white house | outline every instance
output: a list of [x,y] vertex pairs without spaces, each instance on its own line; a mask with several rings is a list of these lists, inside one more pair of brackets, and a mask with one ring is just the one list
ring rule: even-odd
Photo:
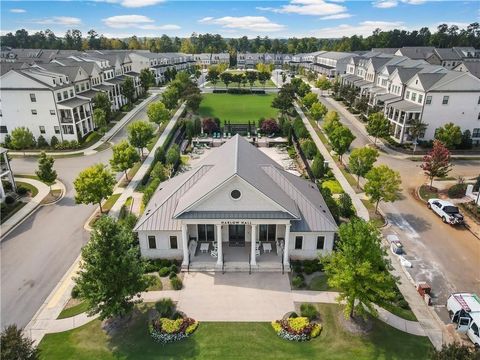
[[161,184],[133,230],[138,233],[142,257],[151,258],[172,258],[181,259],[183,268],[192,270],[221,269],[249,270],[276,270],[289,269],[289,259],[312,259],[321,254],[326,254],[332,251],[337,226],[315,184],[288,172],[242,137],[236,135],[220,147],[215,149],[196,167]]

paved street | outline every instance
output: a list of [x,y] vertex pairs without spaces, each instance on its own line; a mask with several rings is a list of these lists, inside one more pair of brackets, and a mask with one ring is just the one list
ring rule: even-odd
[[[385,234],[395,233],[399,236],[406,249],[408,255],[413,256],[411,274],[415,281],[426,281],[432,285],[438,312],[445,321],[447,321],[446,312],[443,307],[449,294],[454,291],[480,292],[480,240],[464,228],[453,227],[446,225],[422,203],[415,199],[413,195],[416,187],[426,181],[420,166],[421,162],[397,159],[381,152],[378,163],[385,164],[400,172],[402,179],[402,198],[394,203],[380,204],[382,209],[391,225],[384,230]],[[468,179],[478,176],[480,167],[480,161],[476,160],[463,161],[457,160],[449,176],[457,177],[461,175]],[[341,114],[341,121],[350,128],[356,137],[352,147],[361,147],[371,142],[361,129],[361,125]],[[341,113],[339,108],[332,102],[320,97],[321,101],[328,107]]]
[[[11,323],[15,323],[22,327],[26,325],[80,253],[80,249],[88,240],[89,236],[83,227],[85,222],[94,210],[96,206],[76,205],[74,197],[73,181],[81,170],[95,163],[107,163],[111,156],[111,149],[88,156],[56,159],[55,166],[59,178],[66,186],[66,195],[60,202],[55,205],[40,208],[24,222],[9,234],[2,242],[0,246],[1,252],[1,326]],[[36,158],[16,158],[11,162],[13,171],[18,174],[33,174],[37,167]],[[110,140],[115,143],[126,137],[126,131],[124,127]],[[147,118],[146,109],[142,109],[130,121]]]

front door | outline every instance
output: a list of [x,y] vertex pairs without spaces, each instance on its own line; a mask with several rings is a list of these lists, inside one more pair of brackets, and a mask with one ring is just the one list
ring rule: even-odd
[[245,225],[229,225],[229,246],[237,246],[241,247],[245,246]]

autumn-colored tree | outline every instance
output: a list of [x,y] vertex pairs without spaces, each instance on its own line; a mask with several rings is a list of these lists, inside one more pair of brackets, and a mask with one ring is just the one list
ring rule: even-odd
[[423,161],[421,167],[424,172],[430,180],[430,189],[432,186],[434,177],[446,177],[452,168],[450,151],[447,148],[441,141],[435,139],[432,150],[428,154],[424,156]]
[[262,132],[267,134],[278,133],[279,131],[279,126],[275,119],[267,119],[262,122],[261,127]]

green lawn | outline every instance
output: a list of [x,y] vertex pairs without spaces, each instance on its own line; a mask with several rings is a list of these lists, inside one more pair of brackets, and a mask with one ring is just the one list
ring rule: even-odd
[[87,309],[87,303],[85,302],[80,302],[80,303],[74,306],[67,308],[63,309],[61,313],[59,315],[57,319],[62,319],[72,317],[76,315],[78,315],[86,311]]
[[36,196],[38,193],[38,189],[34,186],[28,183],[19,181],[16,181],[17,188],[18,187],[23,187],[27,189],[29,191],[32,198]]
[[201,323],[198,329],[191,338],[173,344],[161,345],[154,342],[147,333],[145,313],[140,317],[127,329],[120,330],[111,339],[100,329],[100,320],[95,320],[77,329],[66,332],[46,335],[40,345],[41,359],[53,360],[66,358],[75,360],[92,359],[102,360],[119,359],[274,359],[328,359],[332,360],[349,359],[361,360],[380,359],[398,360],[402,359],[427,359],[431,346],[428,338],[413,336],[395,329],[379,321],[375,321],[373,331],[364,337],[346,333],[338,324],[339,306],[331,304],[319,304],[319,308],[323,325],[322,333],[318,338],[304,343],[290,342],[277,337],[269,323]]
[[227,120],[233,123],[247,123],[248,121],[258,123],[259,118],[276,118],[278,114],[278,110],[270,106],[275,94],[257,95],[216,94],[204,94],[199,111],[200,115],[204,117],[216,117],[223,121]]

